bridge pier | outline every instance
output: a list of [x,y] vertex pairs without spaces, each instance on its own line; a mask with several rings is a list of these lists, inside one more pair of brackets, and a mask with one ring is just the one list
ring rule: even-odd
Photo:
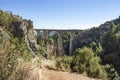
[[47,30],[42,31],[44,32],[44,39],[48,39],[48,36],[49,34]]
[[70,35],[70,39],[69,46],[69,55],[72,55],[73,51],[73,43],[74,35],[71,31]]
[[58,45],[58,51],[61,56],[63,53],[63,46],[62,37],[62,33],[60,32],[58,32],[58,41],[57,39]]

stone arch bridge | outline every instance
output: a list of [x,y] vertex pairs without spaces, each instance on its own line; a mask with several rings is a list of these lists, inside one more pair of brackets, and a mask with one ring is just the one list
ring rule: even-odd
[[72,55],[73,51],[74,46],[73,48],[74,45],[73,44],[74,34],[81,34],[79,33],[83,30],[75,30],[73,29],[69,30],[65,30],[51,29],[36,29],[34,30],[38,33],[36,34],[40,34],[41,30],[44,34],[44,39],[47,39],[49,35],[49,33],[55,31],[57,33],[58,37],[57,41],[58,39],[57,43],[58,41],[58,47],[57,45],[59,53],[61,54],[62,50],[63,52],[63,47],[62,36],[64,33],[69,32],[70,37],[69,48],[69,55]]

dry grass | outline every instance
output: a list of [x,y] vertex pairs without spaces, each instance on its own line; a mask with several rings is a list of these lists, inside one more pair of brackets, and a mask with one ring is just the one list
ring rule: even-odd
[[[14,72],[10,74],[12,74],[9,78],[9,80],[16,80],[17,79],[18,80],[42,80],[40,79],[41,77],[41,71],[38,69],[40,69],[37,63],[37,59],[33,59],[30,61],[25,61],[22,59],[18,59],[19,64],[18,65],[16,69],[17,70],[12,71]],[[17,78],[15,79],[13,78]]]
[[55,63],[56,65],[55,61],[51,60],[50,60],[45,59],[41,60],[41,66],[43,69],[48,68],[46,69],[56,70],[56,66]]
[[41,60],[41,64],[42,68],[41,69],[37,62],[38,59],[36,58],[34,59],[33,59],[30,61],[25,61],[21,59],[18,60],[19,62],[17,69],[15,71],[18,73],[16,74],[14,73],[9,79],[9,80],[13,80],[13,79],[16,75],[18,76],[19,74],[19,78],[16,80],[95,80],[88,77],[78,74],[67,72],[58,71],[52,70],[48,70],[48,68],[56,69],[55,66],[55,65],[54,61],[46,60]]

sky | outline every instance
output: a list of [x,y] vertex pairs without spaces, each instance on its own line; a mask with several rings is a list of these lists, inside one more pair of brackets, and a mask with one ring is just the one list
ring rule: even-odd
[[0,0],[0,9],[4,10],[5,11],[10,11],[14,14],[22,16],[25,19],[30,19],[33,21],[34,27],[34,28],[39,29],[87,29],[92,27],[96,27],[105,22],[108,21],[112,20],[119,17],[120,15],[120,0]]

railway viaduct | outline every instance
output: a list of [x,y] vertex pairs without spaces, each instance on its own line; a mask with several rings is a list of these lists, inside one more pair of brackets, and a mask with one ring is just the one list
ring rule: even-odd
[[57,42],[58,42],[58,46],[56,47],[58,47],[58,51],[61,53],[63,51],[63,47],[62,36],[64,33],[69,32],[70,37],[69,48],[69,55],[72,55],[73,51],[74,46],[73,48],[74,45],[73,44],[74,34],[78,34],[83,30],[76,30],[72,29],[70,30],[66,30],[60,29],[62,30],[58,29],[36,29],[34,30],[38,33],[36,34],[40,34],[41,30],[42,31],[44,35],[44,39],[47,39],[51,31],[52,33],[53,31],[57,33],[58,37]]

